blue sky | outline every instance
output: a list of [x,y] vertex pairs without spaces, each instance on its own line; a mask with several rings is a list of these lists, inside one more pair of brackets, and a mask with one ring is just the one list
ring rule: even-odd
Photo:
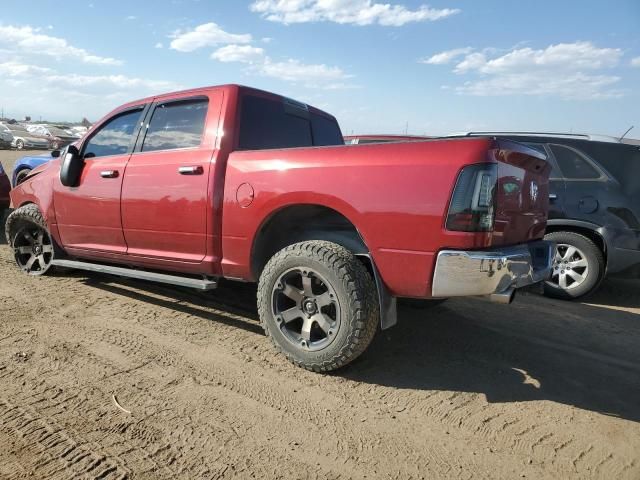
[[86,116],[93,121],[125,101],[160,92],[211,84],[240,83],[280,93],[325,109],[337,116],[345,133],[393,133],[436,134],[470,130],[534,130],[587,132],[619,135],[632,125],[637,125],[631,136],[640,137],[640,4],[639,0],[581,1],[446,0],[425,2],[412,0],[157,0],[153,2],[71,0],[56,2],[25,0],[20,8],[3,9],[0,18],[0,104],[8,116],[76,120]]

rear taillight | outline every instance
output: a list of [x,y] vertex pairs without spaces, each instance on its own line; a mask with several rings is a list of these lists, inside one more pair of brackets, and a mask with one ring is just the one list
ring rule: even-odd
[[492,231],[494,223],[494,200],[497,181],[497,164],[493,163],[468,165],[459,174],[453,194],[446,221],[446,230],[471,232],[486,231]]

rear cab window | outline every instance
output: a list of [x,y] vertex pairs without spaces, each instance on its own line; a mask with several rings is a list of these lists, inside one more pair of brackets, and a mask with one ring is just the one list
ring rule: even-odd
[[344,144],[342,134],[336,121],[332,117],[321,114],[305,105],[288,99],[269,98],[250,94],[244,94],[241,101],[240,123],[238,145],[238,150],[254,150],[301,147],[340,145]]

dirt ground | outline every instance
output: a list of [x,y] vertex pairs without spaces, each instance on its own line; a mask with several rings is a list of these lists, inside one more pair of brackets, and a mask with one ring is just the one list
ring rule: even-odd
[[[258,325],[253,287],[229,283],[207,294],[114,277],[65,271],[37,279],[18,272],[6,243],[0,246],[0,478],[130,478],[435,479],[439,478],[546,479],[573,478],[640,479],[640,281],[607,281],[600,292],[586,304],[550,300],[531,293],[521,294],[511,306],[494,305],[478,299],[451,300],[428,311],[401,308],[397,327],[378,334],[371,348],[352,365],[332,375],[318,375],[295,368],[276,353]],[[0,151],[6,168],[17,155]]]

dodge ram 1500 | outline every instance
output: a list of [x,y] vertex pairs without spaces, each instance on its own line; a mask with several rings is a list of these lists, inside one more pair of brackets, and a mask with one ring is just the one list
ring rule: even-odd
[[30,275],[42,275],[57,265],[209,290],[215,287],[220,278],[258,282],[258,312],[265,331],[279,350],[295,364],[314,371],[329,371],[350,363],[366,349],[378,328],[388,328],[396,322],[396,297],[434,299],[461,296],[485,296],[508,304],[516,289],[546,279],[550,273],[553,245],[542,240],[547,220],[549,169],[543,155],[518,143],[490,137],[430,140],[404,143],[345,145],[336,118],[311,106],[269,93],[232,84],[161,95],[128,103],[108,114],[82,139],[64,149],[58,158],[33,170],[11,193],[14,210],[6,222],[6,235],[19,267]]

